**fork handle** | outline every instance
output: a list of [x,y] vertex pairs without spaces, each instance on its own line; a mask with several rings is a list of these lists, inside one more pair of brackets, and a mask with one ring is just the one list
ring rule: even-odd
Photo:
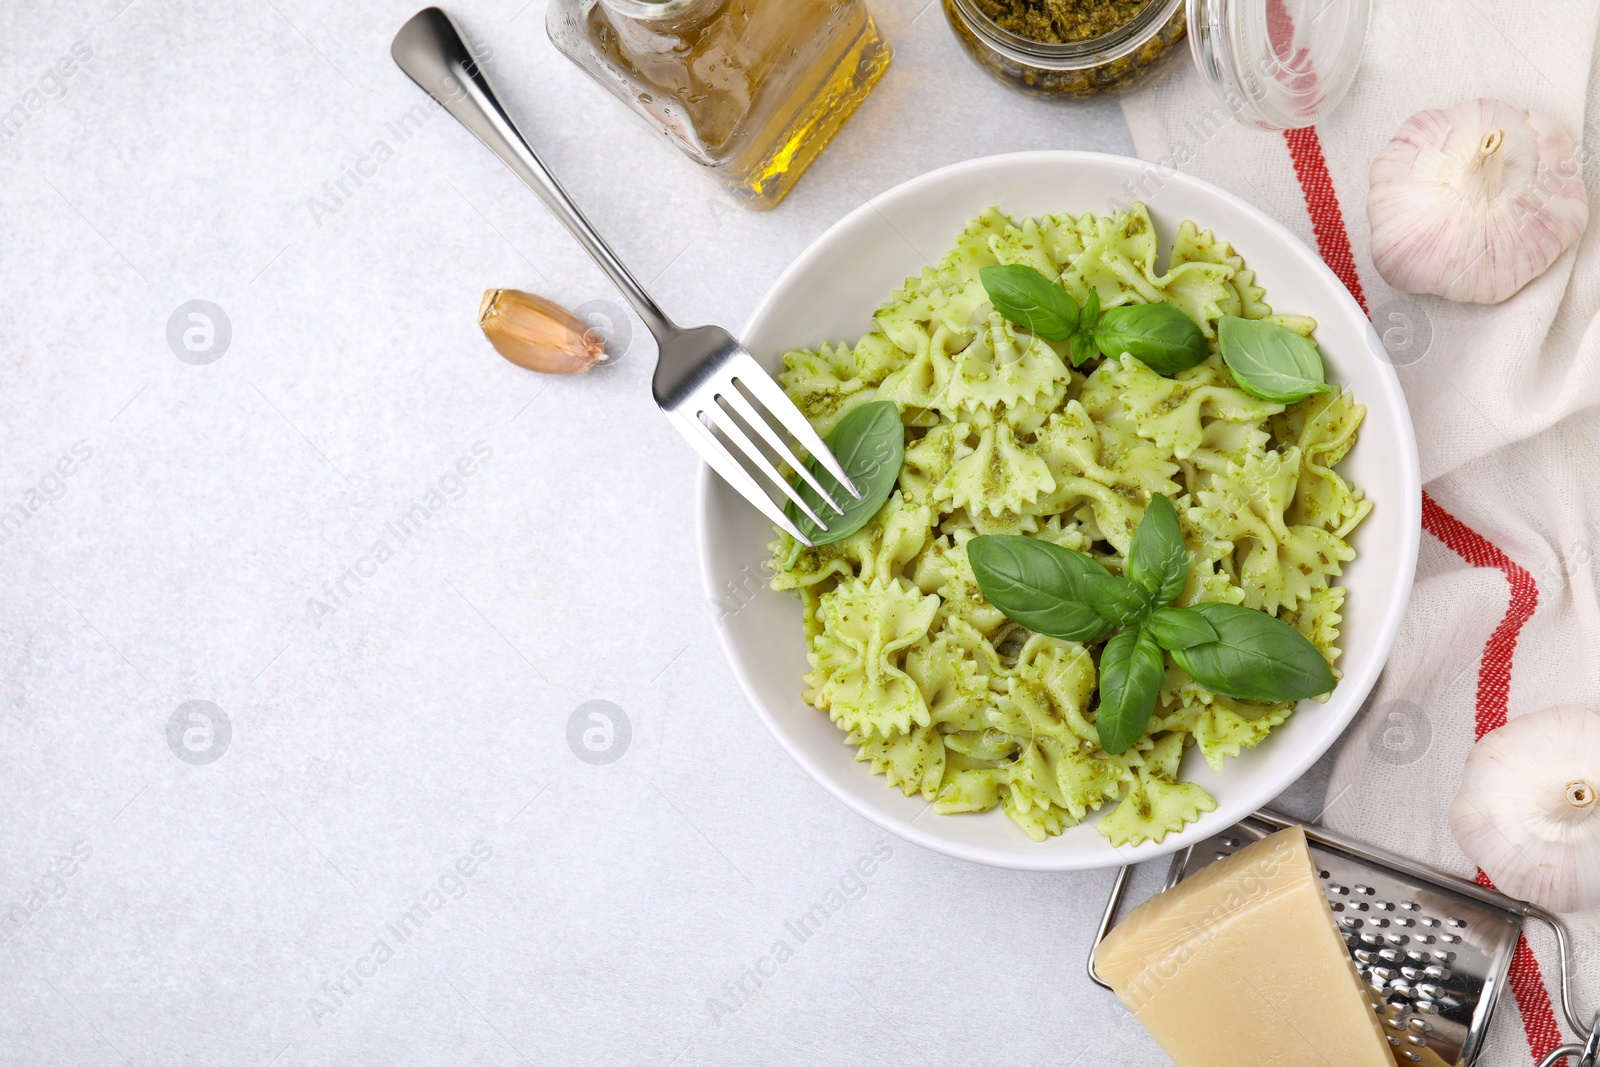
[[482,70],[449,17],[437,6],[421,10],[404,24],[391,45],[391,55],[402,70],[502,160],[548,207],[608,275],[660,343],[680,332],[602,239],[525,140],[497,98]]

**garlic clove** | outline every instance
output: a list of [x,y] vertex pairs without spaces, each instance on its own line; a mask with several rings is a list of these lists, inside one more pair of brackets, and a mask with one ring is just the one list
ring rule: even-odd
[[1559,706],[1519,717],[1482,738],[1468,756],[1461,788],[1449,812],[1450,827],[1463,851],[1506,893],[1562,913],[1600,905],[1600,716],[1580,706]]
[[485,291],[480,306],[478,322],[486,337],[502,356],[518,366],[541,373],[564,374],[584,372],[607,358],[603,342],[592,328],[563,307],[536,295],[513,289],[491,289]]
[[1495,100],[1477,99],[1446,108],[1422,111],[1408,119],[1374,161],[1369,174],[1368,214],[1373,262],[1384,279],[1399,290],[1485,304],[1501,302],[1543,272],[1579,237],[1587,222],[1588,206],[1578,153],[1565,130],[1545,116]]

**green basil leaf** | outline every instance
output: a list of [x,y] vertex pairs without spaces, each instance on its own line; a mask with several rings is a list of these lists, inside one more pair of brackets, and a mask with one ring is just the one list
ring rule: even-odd
[[1104,637],[1115,625],[1094,608],[1087,587],[1114,578],[1101,564],[1080,553],[1029,537],[1014,535],[985,535],[967,541],[966,552],[975,577],[987,598],[1007,617],[1034,632],[1067,640],[1090,641]]
[[828,526],[824,531],[800,511],[791,500],[785,513],[815,546],[832,543],[854,534],[867,524],[886,502],[896,486],[904,456],[904,429],[897,406],[891,401],[876,401],[861,405],[849,412],[825,438],[825,442],[863,496],[856,500],[813,458],[805,459],[806,466],[843,508],[843,515],[836,514],[806,481],[797,480],[796,491]]
[[1118,625],[1129,626],[1136,625],[1146,618],[1156,606],[1151,594],[1142,586],[1128,579],[1110,574],[1102,569],[1102,573],[1089,576],[1083,586],[1084,600],[1102,617]]
[[1069,351],[1073,367],[1080,366],[1089,359],[1098,354],[1095,345],[1095,327],[1100,317],[1100,300],[1097,290],[1091,288],[1079,316],[1078,327],[1071,337]]
[[1198,325],[1176,306],[1164,303],[1123,305],[1109,309],[1102,314],[1094,331],[1095,343],[1102,354],[1115,360],[1125,353],[1135,357],[1159,374],[1170,375],[1197,365],[1209,357],[1210,351],[1206,338]]
[[1328,663],[1319,650],[1294,627],[1262,611],[1225,603],[1201,603],[1192,607],[1216,630],[1217,640],[1171,651],[1175,661],[1201,685],[1217,694],[1245,700],[1280,702],[1310,698],[1333,690],[1335,679]]
[[1292,403],[1316,393],[1329,391],[1319,350],[1312,341],[1282,326],[1263,320],[1251,320],[1226,315],[1219,320],[1217,331],[1222,355],[1240,388],[1250,395],[1273,402]]
[[980,270],[980,279],[993,306],[1005,318],[1048,340],[1060,342],[1068,339],[1079,326],[1079,307],[1061,286],[1034,268],[1022,265],[987,266]]
[[1183,591],[1188,579],[1188,553],[1183,537],[1176,508],[1169,497],[1153,493],[1144,515],[1132,539],[1127,564],[1127,575],[1151,593],[1159,605],[1171,604]]
[[1161,647],[1170,650],[1186,649],[1201,644],[1218,640],[1218,633],[1201,613],[1187,608],[1164,607],[1153,612],[1143,624]]
[[1161,649],[1148,631],[1142,628],[1123,630],[1109,640],[1102,650],[1099,668],[1099,703],[1096,724],[1101,746],[1112,755],[1120,754],[1138,742],[1144,735],[1154,711],[1165,673],[1165,660]]
[[1092,335],[1079,330],[1070,337],[1070,356],[1073,367],[1077,367],[1096,354],[1094,343]]

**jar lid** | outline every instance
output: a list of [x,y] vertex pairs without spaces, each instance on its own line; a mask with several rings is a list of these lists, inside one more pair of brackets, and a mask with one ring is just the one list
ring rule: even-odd
[[1346,94],[1358,70],[1367,35],[1371,0],[1187,0],[1188,33],[1195,62],[1217,96],[1240,120],[1272,131],[1311,126],[1333,110]]

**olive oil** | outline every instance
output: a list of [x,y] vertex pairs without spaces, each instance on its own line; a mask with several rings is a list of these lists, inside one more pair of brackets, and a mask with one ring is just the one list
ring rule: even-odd
[[780,201],[881,77],[892,55],[861,0],[552,0],[547,23],[553,42],[694,159],[711,170],[751,207],[767,208]]

